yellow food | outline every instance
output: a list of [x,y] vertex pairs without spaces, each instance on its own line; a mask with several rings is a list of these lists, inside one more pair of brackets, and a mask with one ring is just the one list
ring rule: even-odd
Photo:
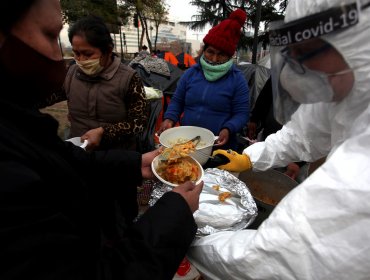
[[213,185],[212,188],[217,191],[221,190],[220,189],[220,186],[218,185]]
[[233,195],[229,192],[223,192],[221,193],[220,193],[218,197],[221,202],[224,202],[226,199],[231,197]]
[[196,162],[189,157],[183,157],[175,160],[169,161],[163,161],[159,162],[158,167],[156,171],[165,180],[174,184],[181,184],[187,181],[195,181],[199,178],[200,172],[199,168]]
[[173,147],[164,149],[162,152],[162,156],[168,160],[168,161],[172,161],[177,159],[177,158],[190,156],[189,155],[189,154],[195,151],[195,146],[193,142],[192,141],[182,144],[174,145]]

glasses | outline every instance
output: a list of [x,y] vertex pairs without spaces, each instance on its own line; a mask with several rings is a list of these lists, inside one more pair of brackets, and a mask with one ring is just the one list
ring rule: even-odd
[[306,72],[306,68],[303,64],[303,62],[314,57],[319,54],[326,50],[327,50],[333,47],[328,43],[326,43],[320,47],[301,56],[298,56],[293,58],[291,55],[291,51],[289,47],[285,47],[285,48],[281,50],[281,54],[284,59],[284,61],[290,65],[295,72],[299,74],[303,74]]

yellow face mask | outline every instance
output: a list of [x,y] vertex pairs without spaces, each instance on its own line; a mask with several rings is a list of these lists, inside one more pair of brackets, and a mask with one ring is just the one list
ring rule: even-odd
[[104,68],[104,67],[100,65],[100,58],[95,58],[97,59],[93,59],[82,61],[77,61],[76,59],[76,63],[78,66],[86,75],[93,76],[101,72]]

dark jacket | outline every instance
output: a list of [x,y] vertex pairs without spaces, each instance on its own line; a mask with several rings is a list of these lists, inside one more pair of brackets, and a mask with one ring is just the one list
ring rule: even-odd
[[118,56],[113,56],[113,63],[106,69],[94,77],[84,74],[77,65],[72,65],[69,69],[64,84],[64,93],[68,101],[69,118],[71,124],[69,137],[79,137],[91,129],[99,127],[104,127],[104,132],[99,149],[116,148],[120,148],[132,150],[136,150],[136,136],[142,132],[147,120],[145,112],[146,106],[146,99],[144,89],[139,79],[132,68],[123,64]]
[[250,121],[256,123],[258,127],[258,134],[263,128],[262,137],[263,142],[267,137],[267,136],[281,129],[282,125],[275,120],[273,108],[273,98],[271,78],[270,76],[266,82],[257,98],[254,108],[251,112]]
[[11,103],[0,99],[0,256],[1,262],[0,279],[153,279],[172,279],[178,267],[195,235],[196,227],[191,211],[181,195],[171,192],[166,194],[130,228],[117,229],[111,210],[113,198],[125,194],[125,186],[137,186],[141,181],[141,157],[140,153],[115,150],[87,153],[82,149],[57,137],[57,121],[49,115],[40,113],[36,110],[21,108]]

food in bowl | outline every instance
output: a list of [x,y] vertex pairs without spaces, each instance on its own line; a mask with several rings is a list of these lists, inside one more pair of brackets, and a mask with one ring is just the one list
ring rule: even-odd
[[[179,138],[169,141],[169,143],[171,146],[172,148],[175,144],[176,145],[187,142],[191,140],[190,138],[185,138],[179,137]],[[196,148],[198,149],[206,146],[206,142],[202,141],[199,141],[199,143],[197,143]]]
[[175,161],[161,161],[158,163],[157,172],[162,178],[174,184],[181,184],[187,181],[195,181],[199,178],[200,171],[196,163],[189,157],[182,157]]
[[195,143],[192,141],[187,141],[187,142],[180,144],[175,145],[170,148],[166,148],[161,151],[161,160],[158,162],[156,171],[163,179],[170,182],[174,184],[180,184],[190,180],[191,181],[196,181],[199,175],[199,169],[196,162],[188,155],[195,150]]
[[167,147],[171,147],[178,142],[192,139],[197,136],[200,136],[200,140],[196,147],[195,151],[189,155],[195,158],[202,166],[206,163],[211,155],[214,143],[217,138],[210,130],[201,127],[193,126],[178,126],[166,130],[161,133],[159,137],[159,141],[162,146]]
[[155,176],[162,182],[168,185],[175,187],[189,180],[194,182],[198,184],[201,180],[204,174],[204,171],[200,163],[190,156],[178,158],[176,161],[169,161],[165,160],[159,155],[152,161],[152,170]]
[[162,150],[161,154],[164,160],[171,161],[176,161],[178,158],[185,157],[189,156],[189,154],[195,151],[195,145],[192,141],[188,141],[186,142],[181,144],[177,144],[169,148],[164,148],[166,149]]

